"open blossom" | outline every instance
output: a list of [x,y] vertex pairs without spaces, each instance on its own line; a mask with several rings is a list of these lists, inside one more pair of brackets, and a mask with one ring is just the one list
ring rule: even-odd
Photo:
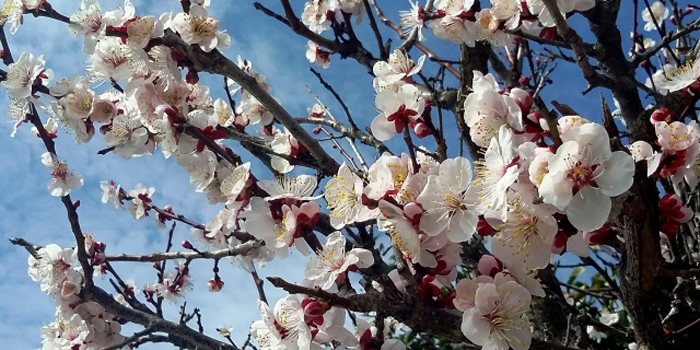
[[135,155],[143,154],[144,147],[148,141],[148,131],[141,123],[140,117],[135,110],[124,107],[125,111],[117,115],[112,121],[104,135],[103,141],[106,146],[114,148],[114,152],[126,159],[128,159]]
[[389,140],[398,132],[402,132],[405,127],[412,127],[420,117],[425,107],[425,102],[420,95],[420,91],[414,85],[408,84],[403,84],[397,92],[389,90],[379,92],[376,97],[375,103],[382,113],[375,117],[371,124],[371,129],[372,133],[378,140],[383,141]]
[[[209,52],[218,46],[222,46],[219,39],[225,39],[217,32],[220,24],[219,20],[208,16],[207,10],[201,6],[196,5],[191,7],[189,13],[178,13],[173,19],[172,23],[174,28],[181,36],[184,41],[188,44],[198,44],[204,52]],[[222,33],[227,37],[229,34]],[[228,40],[222,40],[224,43]],[[228,42],[230,45],[230,38]]]
[[476,199],[469,189],[473,177],[470,163],[468,159],[461,157],[457,157],[453,159],[446,159],[439,167],[438,175],[429,175],[427,184],[417,199],[425,211],[420,220],[420,229],[430,236],[435,236],[446,231],[448,240],[456,243],[469,240],[475,232],[478,219],[478,214],[474,206]]
[[331,62],[330,57],[330,52],[325,50],[320,46],[312,41],[308,41],[307,46],[306,57],[309,62],[314,63],[320,67],[325,69],[329,67]]
[[129,197],[131,197],[131,203],[129,207],[129,210],[136,220],[139,220],[147,216],[148,216],[148,210],[150,210],[151,197],[155,190],[154,188],[147,188],[139,182],[134,189],[127,192]]
[[368,268],[375,262],[371,251],[361,248],[354,248],[346,253],[346,238],[341,232],[335,232],[328,236],[322,250],[317,253],[307,264],[305,272],[306,278],[315,282],[313,283],[325,290],[331,288],[338,278],[344,278],[343,274],[353,266],[360,268]]
[[365,221],[372,218],[372,214],[370,210],[362,204],[363,187],[363,183],[361,178],[353,173],[344,162],[340,167],[336,176],[327,183],[326,190],[324,195],[330,211],[330,223],[334,228],[339,229],[355,221]]
[[541,208],[530,204],[520,196],[512,196],[509,202],[507,214],[503,221],[499,212],[487,212],[485,216],[488,223],[497,228],[497,232],[491,241],[491,247],[493,255],[508,265],[522,264],[529,269],[543,268],[549,265],[551,246],[558,231],[557,222],[552,215]]
[[493,283],[487,283],[479,284],[474,300],[474,306],[464,312],[461,330],[467,338],[485,350],[497,350],[512,348],[516,350],[525,350],[529,348],[532,337],[530,322],[524,317],[531,303],[531,295],[524,287],[514,281],[501,278],[497,275]]
[[523,130],[522,112],[515,99],[509,96],[500,94],[499,88],[492,74],[484,75],[474,70],[473,87],[474,91],[467,96],[464,103],[465,112],[464,117],[465,122],[470,129],[470,137],[479,147],[488,147],[491,140],[498,132],[501,126],[505,125],[512,129],[519,131]]
[[[555,22],[553,16],[545,5],[543,0],[526,0],[527,7],[532,14],[536,14],[543,26],[548,27],[555,27]],[[566,18],[566,14],[575,11],[586,11],[592,9],[595,5],[595,1],[589,0],[556,0],[556,3],[562,15]]]
[[77,254],[77,250],[72,248],[62,248],[55,244],[50,244],[37,250],[37,255],[38,259],[31,255],[28,257],[29,271],[29,276],[35,281],[41,282],[41,290],[50,294],[61,294],[64,284],[68,283],[79,291],[82,278],[82,275],[76,270],[71,267],[78,262]]
[[425,59],[425,55],[420,57],[415,64],[404,51],[396,49],[389,57],[386,61],[377,61],[373,67],[373,72],[375,76],[373,83],[375,90],[380,91],[388,89],[397,92],[400,86],[407,83],[411,83],[413,80],[412,76],[420,72],[423,66]]
[[492,0],[491,15],[499,21],[503,21],[504,27],[511,30],[517,29],[520,23],[520,17],[523,10],[521,0]]
[[513,141],[514,134],[511,129],[502,125],[497,136],[492,138],[482,160],[475,161],[476,166],[475,169],[477,176],[474,182],[472,190],[475,191],[478,198],[478,206],[480,210],[484,211],[488,210],[501,211],[504,218],[506,214],[506,200],[508,192],[508,188],[515,182],[520,173],[519,157],[514,146]]
[[100,186],[103,193],[101,200],[103,204],[104,203],[110,202],[117,208],[121,208],[123,204],[122,203],[120,197],[121,186],[116,184],[112,181],[101,181]]
[[320,198],[322,196],[313,196],[313,193],[316,189],[317,181],[316,177],[308,175],[302,174],[296,177],[282,176],[277,177],[276,180],[259,180],[257,183],[258,187],[268,193],[268,197],[264,199],[268,201],[272,201],[280,199],[313,200]]
[[411,8],[410,10],[405,10],[399,11],[400,20],[400,24],[403,30],[404,35],[410,36],[414,31],[417,31],[417,39],[424,42],[425,38],[423,35],[422,30],[425,24],[425,17],[422,12],[423,12],[423,7],[419,5],[417,1],[409,1]]
[[[331,20],[334,20],[336,5],[333,0],[311,0],[306,3],[301,18],[302,22],[313,32],[319,34],[325,30],[329,29],[331,25]],[[331,17],[328,16],[332,13]]]
[[98,0],[82,0],[79,11],[70,16],[70,20],[69,29],[72,35],[76,37],[82,34],[85,36],[83,44],[83,51],[89,54],[92,54],[98,41],[105,33],[106,29],[106,25],[103,20],[103,14],[100,6]]
[[130,46],[122,44],[119,38],[110,37],[100,40],[97,44],[93,53],[90,57],[90,64],[88,68],[92,80],[98,82],[106,81],[112,78],[117,81],[125,81],[130,79],[132,75],[130,53],[132,50]]
[[475,0],[439,0],[435,2],[435,9],[446,14],[442,18],[430,21],[429,25],[433,31],[434,36],[444,39],[449,40],[456,44],[465,44],[473,48],[480,34],[480,30],[475,21],[474,13],[470,10]]
[[163,36],[164,32],[164,24],[153,16],[144,16],[136,19],[128,24],[126,29],[127,33],[127,42],[132,43],[142,48],[146,47],[150,39]]
[[591,231],[600,228],[607,220],[611,207],[611,197],[617,196],[628,190],[632,184],[635,167],[631,156],[622,151],[611,152],[608,134],[601,124],[589,123],[578,127],[574,128],[562,134],[563,143],[549,162],[549,173],[545,175],[539,188],[540,193],[545,203],[551,204],[567,214],[568,219],[575,228],[584,231]]
[[251,333],[256,339],[261,349],[291,349],[310,350],[313,336],[309,326],[306,324],[304,310],[301,304],[295,295],[289,295],[278,301],[275,306],[274,311],[263,301],[258,301],[258,306],[261,312],[262,320],[255,321],[251,326]]
[[52,180],[49,181],[48,187],[49,191],[52,196],[61,197],[68,195],[72,190],[76,190],[82,187],[83,183],[82,177],[78,174],[72,171],[68,170],[67,166],[65,162],[58,162],[55,154],[46,152],[42,156],[42,164],[52,171]]
[[665,74],[657,82],[655,79],[656,88],[670,92],[680,91],[686,88],[693,88],[694,91],[700,91],[700,60],[696,60],[687,62],[682,66],[676,69],[670,71]]
[[30,52],[24,52],[17,61],[9,65],[6,79],[0,83],[7,89],[8,95],[13,98],[20,99],[30,97],[32,93],[32,89],[33,85],[38,84],[47,85],[49,80],[53,76],[53,72],[49,69],[45,69],[45,60],[43,55],[36,58]]
[[658,0],[649,7],[645,7],[642,11],[642,18],[645,22],[644,29],[646,31],[655,31],[657,27],[661,27],[663,22],[669,15],[669,11],[663,3]]

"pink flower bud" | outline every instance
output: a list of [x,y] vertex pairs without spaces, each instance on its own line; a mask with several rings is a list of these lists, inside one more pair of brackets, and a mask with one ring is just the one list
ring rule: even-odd
[[321,128],[319,127],[315,127],[317,128],[312,129],[313,134],[319,134],[321,132]]
[[429,127],[423,122],[418,122],[414,127],[414,132],[418,138],[422,139],[423,138],[431,134],[432,133]]
[[198,72],[192,68],[191,67],[188,71],[188,72],[186,75],[186,82],[190,84],[197,84],[199,81]]
[[79,208],[81,203],[80,200],[76,200],[73,202],[73,206],[75,209]]
[[419,203],[415,202],[410,202],[405,205],[404,206],[404,213],[406,217],[412,220],[413,220],[417,217],[415,216],[419,216],[423,213],[423,209],[422,207]]
[[688,6],[689,7],[686,7],[683,14],[686,15],[688,15],[692,13],[693,12],[693,8],[692,8]]
[[672,24],[675,25],[676,25],[676,21],[675,16],[671,16],[669,19]]
[[218,277],[220,276],[215,276],[214,278],[209,280],[208,284],[208,288],[210,292],[220,292],[224,285],[224,282]]
[[193,249],[193,247],[189,241],[187,240],[183,240],[182,245],[183,248],[188,249]]
[[503,270],[503,263],[496,258],[490,255],[483,255],[478,263],[477,270],[477,274],[487,276],[494,277],[495,275]]
[[314,320],[315,318],[323,316],[329,308],[327,304],[308,298],[303,301],[310,300],[303,305],[304,317],[307,322]]

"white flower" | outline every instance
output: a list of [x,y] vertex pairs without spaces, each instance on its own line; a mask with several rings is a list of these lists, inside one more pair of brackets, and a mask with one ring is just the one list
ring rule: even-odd
[[611,152],[608,134],[601,124],[589,123],[566,131],[562,136],[563,143],[549,162],[549,173],[545,175],[539,188],[540,194],[545,202],[553,205],[566,213],[569,220],[573,226],[582,231],[592,231],[601,227],[607,220],[611,207],[611,197],[617,196],[628,190],[633,183],[634,161],[630,155],[621,151]]
[[414,85],[408,84],[404,84],[399,88],[398,93],[390,90],[379,92],[375,99],[375,104],[383,113],[375,117],[371,124],[371,129],[372,133],[378,140],[383,141],[389,140],[398,132],[402,132],[404,127],[411,126],[422,114],[426,103],[420,95],[420,91]]
[[275,306],[274,311],[266,304],[262,301],[258,301],[258,305],[262,316],[262,320],[254,322],[251,328],[251,332],[255,337],[262,349],[291,349],[309,350],[311,346],[312,336],[310,328],[306,325],[303,308],[295,295],[290,295],[278,301]]
[[219,20],[208,16],[206,9],[200,5],[191,6],[189,13],[178,13],[174,18],[172,23],[174,28],[181,36],[184,41],[188,44],[198,44],[204,52],[209,52],[218,46],[218,42],[217,31],[220,24]]
[[472,177],[471,163],[465,158],[459,157],[445,160],[439,167],[438,175],[429,175],[427,184],[417,199],[425,211],[420,220],[420,229],[430,236],[435,236],[445,231],[449,240],[456,243],[469,240],[475,232],[478,219],[478,214],[474,206],[477,200],[468,191]]
[[122,44],[119,38],[109,37],[99,41],[96,46],[94,51],[90,57],[90,63],[87,69],[90,73],[92,81],[99,82],[110,80],[112,78],[117,81],[128,80],[132,75],[130,68],[131,63],[130,54],[131,50],[128,45]]
[[146,16],[142,17],[139,17],[127,25],[127,42],[132,43],[142,48],[146,47],[150,39],[163,36],[164,32],[164,24],[153,16]]
[[82,187],[83,183],[82,177],[78,174],[69,170],[65,162],[58,162],[55,154],[46,151],[42,156],[41,162],[49,169],[52,170],[52,180],[49,181],[48,187],[49,191],[52,196],[61,197],[68,195],[72,190],[76,190]]
[[475,0],[439,0],[435,2],[435,9],[444,12],[445,16],[437,20],[431,20],[429,25],[433,31],[434,35],[440,38],[449,40],[457,44],[465,44],[473,48],[476,43],[477,39],[480,35],[480,30],[478,26],[474,21],[474,15],[470,10]]
[[645,22],[644,29],[646,31],[656,31],[657,25],[660,27],[662,26],[663,22],[669,15],[669,11],[662,2],[658,1],[649,6],[650,8],[645,7],[642,11],[642,18]]
[[127,192],[128,196],[131,197],[131,203],[129,207],[129,210],[136,220],[139,220],[147,216],[148,216],[148,210],[150,210],[151,197],[155,190],[154,188],[147,188],[139,182],[134,189]]
[[250,163],[248,162],[236,167],[221,183],[220,189],[222,193],[227,199],[227,205],[229,205],[236,201],[238,197],[246,187],[247,184],[250,177]]
[[71,267],[78,262],[77,254],[77,250],[70,248],[62,248],[55,244],[49,244],[37,250],[38,260],[30,255],[28,259],[29,271],[29,276],[35,281],[41,282],[41,290],[49,294],[55,294],[60,292],[63,286],[64,282],[68,282],[79,290],[82,278],[81,274],[76,270]]
[[[536,14],[543,26],[548,27],[554,27],[555,24],[553,16],[550,12],[545,5],[543,0],[526,0],[527,7],[532,14]],[[557,0],[556,3],[559,9],[562,16],[566,19],[566,14],[573,11],[576,7],[576,0]]]
[[524,317],[530,305],[531,295],[525,288],[514,281],[499,281],[498,277],[493,283],[479,284],[475,297],[475,306],[468,309],[464,312],[461,330],[468,339],[487,350],[505,349],[512,348],[516,350],[525,350],[529,348],[532,337],[528,320]]
[[420,42],[426,40],[422,33],[422,29],[425,23],[425,19],[422,13],[422,6],[419,6],[418,1],[409,1],[411,9],[406,11],[406,10],[399,11],[400,20],[400,24],[403,30],[404,35],[409,36],[415,31],[417,31],[417,37]]
[[359,268],[368,268],[375,262],[371,251],[361,248],[354,248],[346,253],[346,238],[341,232],[335,232],[328,236],[322,250],[308,262],[305,271],[305,277],[310,280],[314,281],[314,285],[319,286],[323,289],[326,290],[332,287],[338,278],[352,266],[356,266]]
[[519,157],[513,145],[513,139],[514,135],[511,129],[504,125],[502,125],[497,136],[492,138],[482,160],[475,161],[475,171],[477,175],[473,185],[473,189],[478,197],[478,208],[483,211],[489,210],[502,211],[502,216],[505,220],[506,210],[506,200],[508,189],[516,180],[520,173]]
[[353,173],[344,162],[340,167],[337,175],[327,183],[326,190],[324,195],[330,211],[330,223],[334,228],[339,229],[355,221],[365,221],[371,218],[370,210],[362,204],[363,184],[362,179]]
[[313,192],[315,191],[317,184],[317,180],[315,176],[302,174],[296,177],[280,176],[275,179],[277,180],[259,180],[257,183],[258,187],[268,193],[268,197],[264,200],[271,201],[288,198],[299,200],[316,200],[322,196],[313,196]]
[[110,202],[117,208],[121,208],[123,204],[121,203],[119,194],[121,189],[120,185],[115,185],[113,181],[101,181],[100,186],[103,193],[101,200],[103,204],[104,203]]
[[518,28],[520,20],[520,16],[522,11],[522,2],[518,0],[492,0],[491,14],[497,19],[504,22],[503,24],[507,29],[514,30]]
[[664,90],[668,90],[668,92],[672,92],[679,91],[697,82],[700,78],[700,60],[695,60],[693,61],[689,61],[682,66],[665,74],[660,81],[655,81],[657,89]]
[[329,0],[311,0],[306,3],[301,18],[302,22],[313,32],[319,34],[325,30],[329,29],[331,25],[330,19],[328,17],[328,13],[336,10],[329,7]]
[[529,269],[545,268],[550,262],[551,246],[558,231],[557,222],[552,215],[537,207],[530,204],[520,196],[511,196],[505,220],[500,223],[501,214],[497,212],[487,212],[485,216],[488,222],[499,230],[491,241],[492,254],[507,265],[522,264]]
[[306,57],[309,62],[314,63],[325,70],[329,67],[331,62],[330,57],[330,52],[323,50],[323,48],[312,41],[308,41],[307,46]]
[[600,318],[600,322],[608,326],[610,326],[618,322],[620,318],[618,313],[617,312],[611,313],[606,310],[605,310],[601,313]]
[[506,125],[512,129],[520,131],[523,130],[522,113],[521,109],[513,98],[509,96],[500,94],[498,86],[495,82],[494,78],[490,73],[485,76],[478,71],[474,71],[473,86],[474,92],[468,95],[464,103],[465,112],[464,117],[465,122],[470,129],[470,136],[475,143],[481,147],[487,147],[502,125]]
[[591,325],[588,325],[586,329],[587,332],[589,337],[596,342],[600,343],[603,339],[607,338],[607,334],[598,330],[597,328]]
[[76,37],[82,34],[84,34],[83,50],[85,53],[92,54],[99,39],[105,35],[106,26],[103,20],[103,13],[97,0],[83,0],[79,11],[70,16],[70,20],[69,29],[72,35]]
[[7,90],[8,95],[13,98],[21,99],[31,97],[33,85],[38,84],[46,85],[53,75],[53,72],[49,69],[45,69],[45,60],[43,55],[36,58],[30,52],[24,52],[17,61],[9,65],[6,79],[1,83]]
[[190,182],[196,192],[203,193],[206,191],[209,185],[214,179],[215,173],[217,166],[216,156],[211,150],[206,150],[202,152],[196,152],[185,154],[176,154],[176,160],[190,175]]
[[373,67],[373,73],[375,76],[373,83],[375,90],[380,91],[389,89],[393,91],[398,92],[400,85],[412,82],[412,76],[420,72],[425,60],[425,55],[421,56],[415,64],[408,56],[405,52],[397,49],[389,57],[387,61],[377,61]]
[[104,144],[108,147],[114,147],[114,152],[126,159],[128,159],[135,155],[141,154],[148,141],[148,131],[141,123],[140,117],[136,111],[127,109],[124,113],[119,114],[115,117],[104,135],[103,140]]
[[412,262],[417,263],[421,262],[421,257],[425,255],[425,251],[421,248],[421,241],[419,235],[414,226],[404,215],[403,211],[398,207],[385,200],[380,200],[378,206],[384,218],[384,224],[380,226],[380,230],[388,230],[392,240],[403,254],[409,258]]

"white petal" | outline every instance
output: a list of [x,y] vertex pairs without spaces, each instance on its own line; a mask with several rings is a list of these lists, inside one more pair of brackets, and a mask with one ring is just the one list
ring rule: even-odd
[[598,229],[603,226],[607,220],[611,209],[611,202],[610,198],[597,189],[585,185],[572,199],[570,204],[566,207],[566,214],[571,224],[576,228],[582,231],[592,231]]

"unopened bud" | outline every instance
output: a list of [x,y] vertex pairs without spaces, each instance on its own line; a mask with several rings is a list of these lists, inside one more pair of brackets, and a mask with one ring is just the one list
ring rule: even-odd
[[477,274],[487,276],[494,277],[495,275],[503,270],[503,263],[498,259],[490,255],[483,255],[479,261],[477,267]]
[[186,75],[186,82],[190,84],[197,84],[199,81],[198,72],[192,68],[191,67],[188,71],[188,72]]
[[321,132],[321,128],[319,127],[314,128],[312,130],[313,134],[319,134]]
[[518,81],[521,86],[528,86],[530,81],[530,77],[528,76],[522,76]]
[[557,37],[557,31],[556,27],[548,27],[543,29],[542,29],[539,35],[539,37],[550,40],[555,40]]
[[414,127],[414,132],[418,138],[423,138],[431,134],[432,133],[429,127],[423,122],[418,122]]
[[676,25],[676,21],[675,16],[671,16],[669,19],[672,24],[675,25]]
[[183,248],[188,249],[193,249],[193,247],[189,241],[187,240],[183,240],[182,245]]
[[693,11],[693,7],[692,9],[689,5],[688,7],[686,7],[683,13],[684,15],[688,15],[692,13]]
[[419,216],[423,213],[423,209],[422,207],[419,203],[415,202],[410,202],[405,205],[404,206],[404,213],[408,218],[413,220],[417,217],[415,216]]
[[81,203],[80,200],[76,200],[73,202],[73,206],[75,209],[79,208]]
[[220,276],[215,276],[214,278],[209,280],[208,284],[208,288],[210,292],[218,292],[223,288],[224,284],[224,282],[218,277]]
[[651,116],[652,122],[669,122],[671,118],[672,112],[671,110],[665,107],[661,107],[653,112]]

